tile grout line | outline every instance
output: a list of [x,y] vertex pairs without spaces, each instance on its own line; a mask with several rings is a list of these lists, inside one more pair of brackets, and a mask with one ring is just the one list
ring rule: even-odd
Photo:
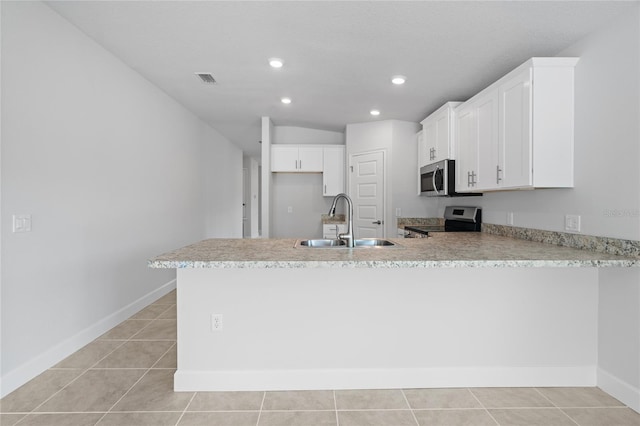
[[500,426],[500,424],[490,412],[482,402],[473,392],[471,388],[466,388],[467,390],[480,405],[495,423],[496,425]]
[[[84,369],[80,368],[68,368],[75,370],[83,370],[79,375],[47,398],[41,403],[32,409],[29,414],[37,412],[35,411],[45,404],[72,384],[79,380],[83,376],[95,366],[121,347],[127,342],[123,341],[111,351],[97,361],[95,363]],[[74,354],[85,347],[99,339],[95,339],[95,340],[89,343],[78,350]],[[46,371],[53,369],[52,367]],[[24,420],[23,418],[20,422]],[[72,356],[72,354],[68,356]]]
[[339,418],[337,406],[336,393],[335,388],[332,392],[333,396],[334,407],[336,420],[336,426],[339,426]]
[[[96,423],[94,426],[98,424],[105,417],[109,414],[116,405],[134,388],[148,373],[175,345],[175,344],[169,347],[152,365],[151,367],[147,368],[145,372],[141,376],[116,402],[112,405]],[[155,320],[151,320],[150,322],[128,339],[123,343],[120,347],[127,343],[132,341],[133,337],[151,325]],[[94,366],[98,364],[96,363]]]
[[409,402],[404,391],[404,389],[400,389],[404,399],[406,403],[410,410],[412,416],[417,426],[420,426],[420,423],[418,421],[413,408]]
[[267,391],[263,392],[263,396],[260,407],[257,420],[256,422],[256,426],[258,426],[260,421],[261,416],[263,409],[264,403],[266,396],[266,392]]
[[[153,318],[150,322],[127,339],[100,339],[101,336],[109,332],[109,330],[96,338],[65,358],[66,359],[89,345],[100,340],[111,341],[117,341],[122,342],[90,366],[85,368],[75,368],[71,367],[65,368],[55,368],[55,365],[44,371],[55,370],[81,370],[81,373],[76,377],[56,391],[43,401],[28,412],[20,412],[26,415],[20,420],[17,422],[19,423],[26,419],[30,414],[36,414],[40,412],[35,411],[71,385],[77,381],[89,371],[95,368],[98,364],[111,355],[132,339],[137,334],[148,327],[153,321]],[[131,316],[112,328],[112,329],[131,319]],[[163,314],[169,310],[173,304],[158,315],[159,316]],[[147,307],[153,305],[153,303],[147,306]],[[145,306],[141,311],[147,308]],[[59,413],[57,412],[49,412],[52,413]],[[60,361],[61,363],[64,359]]]
[[545,395],[536,387],[533,389],[545,399],[551,403],[553,407],[557,409],[574,423],[579,426],[580,426],[579,423],[570,416],[561,408],[556,405],[550,398]]
[[180,422],[186,413],[188,409],[198,393],[199,392],[194,392],[194,393],[186,406],[179,417],[175,425],[176,426],[178,426]]

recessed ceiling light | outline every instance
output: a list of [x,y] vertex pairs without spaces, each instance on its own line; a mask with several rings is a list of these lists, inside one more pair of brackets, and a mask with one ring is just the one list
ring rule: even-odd
[[283,97],[282,99],[281,97],[281,102],[285,104],[289,104],[293,101],[291,99],[287,97]]
[[371,115],[376,116],[380,115],[380,111],[378,110],[371,110],[370,113]]
[[406,77],[401,75],[395,75],[397,76],[393,76],[391,80],[393,84],[397,85],[401,85],[405,83],[406,79]]
[[270,66],[274,68],[281,68],[283,65],[283,60],[278,58],[270,58],[269,61]]

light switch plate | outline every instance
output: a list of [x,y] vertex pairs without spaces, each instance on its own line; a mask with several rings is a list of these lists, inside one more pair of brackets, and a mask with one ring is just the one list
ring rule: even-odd
[[16,233],[27,232],[31,232],[31,215],[13,215],[13,232]]
[[565,214],[565,230],[571,232],[580,232],[581,226],[580,215],[571,215],[567,214],[566,216]]

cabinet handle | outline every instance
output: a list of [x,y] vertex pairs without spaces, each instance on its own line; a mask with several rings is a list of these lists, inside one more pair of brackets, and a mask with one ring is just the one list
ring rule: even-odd
[[302,169],[302,162],[303,161],[299,160],[300,167],[298,168]]
[[500,176],[500,174],[502,171],[499,166],[498,164],[496,167],[496,183],[499,184],[502,179]]
[[468,186],[475,186],[476,182],[476,176],[477,176],[474,171],[470,171],[469,173],[468,171]]
[[439,195],[439,193],[437,185],[437,175],[440,170],[438,165],[436,167],[433,173],[432,181],[432,185],[436,195]]
[[324,194],[328,193],[327,192],[327,186],[325,183],[324,188]]

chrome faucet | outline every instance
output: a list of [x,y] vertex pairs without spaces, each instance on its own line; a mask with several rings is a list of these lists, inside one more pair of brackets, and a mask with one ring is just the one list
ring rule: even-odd
[[344,193],[340,193],[334,197],[331,207],[329,211],[329,217],[334,217],[335,215],[337,201],[341,198],[344,198],[347,203],[348,209],[347,214],[347,232],[338,234],[338,238],[346,242],[347,247],[351,248],[355,247],[354,237],[353,232],[353,206],[352,201],[349,196]]

